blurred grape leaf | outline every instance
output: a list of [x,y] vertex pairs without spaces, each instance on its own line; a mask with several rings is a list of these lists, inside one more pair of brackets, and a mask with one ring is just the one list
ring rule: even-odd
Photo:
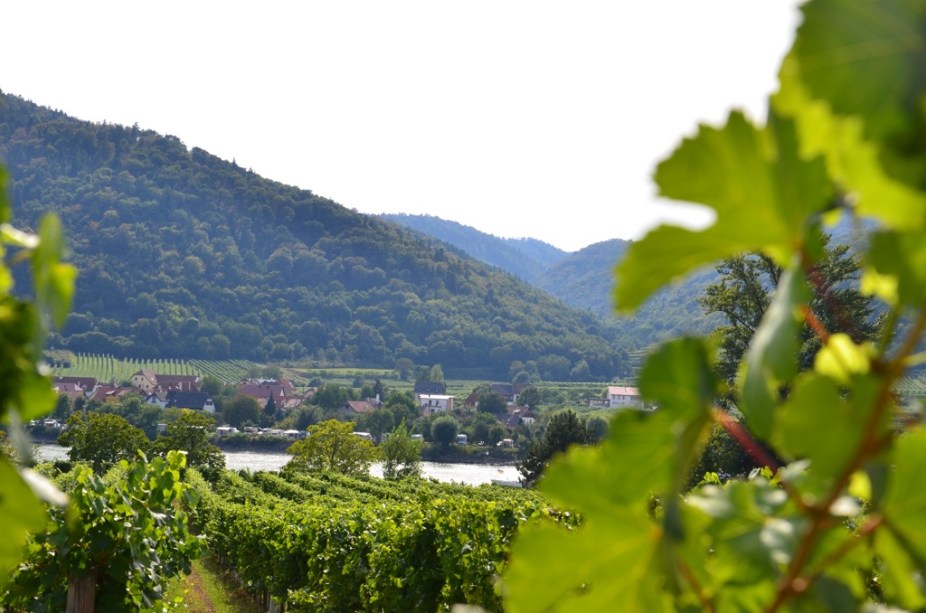
[[702,127],[694,138],[686,139],[669,158],[657,167],[655,178],[662,195],[676,200],[706,204],[717,212],[716,224],[699,232],[663,225],[631,245],[616,272],[615,300],[620,310],[630,310],[639,305],[659,287],[701,266],[748,251],[763,251],[785,265],[803,242],[808,227],[806,217],[831,205],[833,193],[822,159],[805,159],[800,156],[793,122],[778,117],[765,128],[756,127],[741,113],[733,112],[723,128]]
[[799,333],[801,322],[797,308],[808,302],[810,294],[805,278],[801,272],[793,268],[784,272],[772,302],[763,317],[759,327],[749,346],[743,364],[741,404],[740,408],[746,417],[748,428],[760,438],[767,439],[771,433],[774,407],[778,401],[779,387],[796,374],[799,351]]
[[29,533],[39,531],[45,527],[46,515],[44,507],[29,487],[22,479],[16,470],[7,460],[0,458],[0,515],[3,519],[3,537],[0,541],[0,590],[9,581],[11,573],[22,559],[24,547]]

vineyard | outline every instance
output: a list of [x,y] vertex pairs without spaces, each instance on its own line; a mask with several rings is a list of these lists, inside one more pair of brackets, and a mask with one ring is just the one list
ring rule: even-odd
[[220,361],[204,360],[117,358],[109,354],[72,353],[65,356],[56,356],[50,365],[53,376],[67,376],[94,377],[101,381],[118,383],[130,379],[135,372],[143,369],[166,375],[186,375],[213,376],[226,383],[240,381],[255,364],[245,360],[224,360]]
[[[546,500],[535,491],[485,486],[473,487],[422,480],[391,481],[353,478],[335,474],[292,474],[285,479],[276,473],[224,472],[213,487],[192,470],[188,477],[201,500],[190,516],[197,530],[205,535],[213,556],[233,571],[254,598],[264,604],[285,602],[287,611],[348,610],[391,611],[434,611],[464,602],[495,612],[503,607],[496,583],[507,560],[508,546],[519,526],[532,517],[555,516]],[[566,514],[562,521],[575,521]]]

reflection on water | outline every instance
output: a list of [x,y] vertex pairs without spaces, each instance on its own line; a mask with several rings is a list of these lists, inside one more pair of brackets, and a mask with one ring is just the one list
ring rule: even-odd
[[[476,485],[489,483],[494,480],[507,481],[517,481],[519,476],[515,467],[511,465],[448,464],[428,462],[422,462],[423,477],[436,479],[443,482],[455,482]],[[291,457],[286,454],[243,451],[226,451],[225,455],[227,468],[232,470],[271,471],[279,470]],[[67,448],[52,444],[41,444],[35,446],[36,459],[40,461],[50,461],[67,458]],[[382,478],[382,464],[376,463],[371,467],[370,474]]]

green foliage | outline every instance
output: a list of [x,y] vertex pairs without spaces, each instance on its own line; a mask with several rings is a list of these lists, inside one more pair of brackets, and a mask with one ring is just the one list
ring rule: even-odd
[[[925,82],[917,68],[926,62],[926,4],[899,1],[811,0],[802,6],[804,19],[780,73],[780,89],[771,99],[768,121],[762,126],[735,111],[721,127],[702,127],[657,168],[655,179],[663,196],[710,206],[717,214],[715,225],[701,231],[663,225],[632,245],[617,271],[616,301],[621,309],[633,309],[664,284],[715,261],[751,252],[782,270],[776,289],[736,369],[735,392],[745,421],[737,422],[713,406],[719,395],[712,344],[695,339],[672,340],[649,357],[638,384],[644,397],[658,407],[654,412],[619,412],[602,446],[577,448],[551,463],[540,487],[559,504],[580,514],[581,525],[572,531],[541,521],[516,540],[503,584],[509,611],[594,610],[798,610],[922,609],[926,602],[922,578],[926,547],[926,506],[920,493],[926,457],[926,435],[921,424],[905,420],[892,392],[909,367],[923,360],[914,353],[926,328],[926,256],[926,145],[921,132]],[[868,233],[859,241],[862,290],[883,299],[889,310],[884,331],[876,344],[856,339],[818,312],[826,291],[816,276],[827,259],[824,233],[840,214]],[[744,479],[721,480],[715,473],[689,493],[689,474],[718,422],[765,468]],[[821,346],[808,370],[801,363],[802,331],[805,324]]]
[[353,424],[349,422],[340,422],[336,420],[330,420],[309,426],[307,437],[292,444],[287,452],[294,456],[285,467],[287,472],[302,471],[331,471],[349,475],[360,476],[369,474],[369,465],[379,457],[377,448],[369,441],[359,437],[353,433]]
[[404,421],[394,429],[389,437],[380,444],[380,451],[383,461],[383,477],[391,480],[409,477],[421,477],[421,467],[420,463],[422,447],[422,441],[411,439],[408,429]]
[[9,590],[0,600],[4,605],[20,610],[64,611],[67,600],[75,597],[74,590],[87,589],[90,602],[95,602],[94,610],[123,610],[156,611],[168,580],[182,572],[190,573],[190,561],[201,554],[201,541],[187,530],[187,515],[178,505],[193,505],[197,496],[179,480],[185,459],[181,453],[170,453],[164,458],[119,464],[115,478],[101,478],[85,466],[78,466],[70,477],[68,509],[53,508],[45,531],[36,535],[27,548],[27,560],[13,576]]
[[209,441],[208,433],[214,430],[215,424],[213,419],[205,415],[184,408],[178,418],[167,424],[167,431],[157,438],[151,446],[154,453],[165,455],[172,450],[183,452],[186,457],[186,465],[195,468],[207,479],[214,480],[225,467],[225,460],[224,455],[220,449]]
[[441,415],[432,421],[430,427],[430,435],[432,441],[446,448],[455,441],[460,428],[459,422],[452,415]]
[[518,470],[521,475],[521,481],[526,486],[534,486],[542,475],[551,459],[567,450],[574,445],[584,445],[590,441],[590,433],[584,421],[580,419],[574,411],[562,411],[553,415],[546,425],[542,439],[538,440],[532,440],[524,458],[518,465]]
[[505,413],[507,409],[507,402],[504,396],[496,392],[487,391],[479,395],[478,406],[479,411],[497,415],[501,415]]
[[229,425],[240,429],[246,424],[255,426],[260,424],[261,418],[261,414],[259,405],[255,399],[249,396],[238,395],[225,403],[222,413],[225,420]]
[[87,462],[98,473],[104,472],[121,460],[134,459],[139,451],[147,453],[151,442],[142,430],[132,425],[123,417],[107,413],[82,411],[73,414],[68,420],[66,430],[58,437],[58,444],[69,447],[68,456],[72,462]]
[[[23,438],[19,423],[46,414],[53,408],[56,398],[49,381],[41,369],[42,351],[46,333],[51,325],[63,326],[73,295],[76,268],[60,261],[64,251],[59,220],[52,215],[35,218],[33,227],[38,227],[37,235],[19,230],[10,224],[12,212],[7,192],[9,177],[4,167],[0,165],[0,422],[18,437]],[[15,467],[4,453],[0,458],[0,522],[7,534],[0,549],[0,589],[8,580],[10,571],[19,561],[23,544],[29,531],[40,529],[44,521],[44,512],[33,488],[41,492],[40,479]],[[6,263],[11,255],[18,262],[29,262],[32,278],[23,280],[32,287],[33,302],[20,299],[13,294],[14,282],[12,272]]]
[[[727,322],[716,330],[721,339],[721,351],[718,364],[720,375],[732,385],[736,379],[738,366],[759,326],[771,300],[770,292],[778,285],[783,271],[770,257],[760,254],[727,258],[716,268],[720,278],[707,286],[700,302],[707,312],[723,314]],[[878,324],[873,315],[874,306],[871,297],[862,295],[858,285],[860,262],[850,253],[848,245],[829,246],[829,236],[823,236],[824,253],[809,275],[815,288],[808,305],[815,317],[815,325],[821,325],[831,333],[840,331],[849,334],[855,343],[873,340],[878,334]],[[822,343],[809,325],[801,327],[799,369],[804,370],[812,367],[814,358]]]
[[[214,557],[233,569],[253,596],[285,602],[288,611],[447,611],[453,604],[466,603],[499,612],[503,603],[494,583],[506,563],[509,544],[519,527],[530,518],[551,515],[548,502],[533,491],[491,486],[473,487],[415,479],[387,481],[334,474],[293,474],[286,480],[269,473],[241,474],[227,472],[212,486],[190,474],[201,500],[195,511],[196,523],[203,528]],[[560,521],[575,524],[570,517],[555,515]]]

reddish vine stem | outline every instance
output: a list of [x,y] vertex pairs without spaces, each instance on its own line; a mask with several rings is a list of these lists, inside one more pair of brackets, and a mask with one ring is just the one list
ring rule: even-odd
[[[893,435],[880,436],[876,427],[890,405],[893,383],[903,372],[903,362],[914,349],[919,339],[926,330],[926,310],[923,310],[918,318],[895,357],[886,365],[884,376],[872,411],[865,425],[864,436],[855,454],[836,480],[824,500],[809,509],[813,521],[803,538],[785,576],[782,580],[774,601],[767,610],[771,613],[777,611],[792,597],[804,591],[817,575],[806,578],[801,576],[818,538],[823,532],[830,518],[829,509],[847,485],[852,475],[863,465],[866,460],[878,454],[893,440]],[[880,522],[869,529],[874,530]]]
[[676,559],[676,565],[684,578],[693,589],[702,607],[702,610],[711,613],[715,610],[714,605],[710,598],[708,597],[699,581],[689,566],[679,559]]
[[779,466],[776,460],[766,451],[762,445],[757,442],[741,424],[722,410],[715,409],[714,414],[714,418],[757,462],[770,468],[773,472],[778,470]]

